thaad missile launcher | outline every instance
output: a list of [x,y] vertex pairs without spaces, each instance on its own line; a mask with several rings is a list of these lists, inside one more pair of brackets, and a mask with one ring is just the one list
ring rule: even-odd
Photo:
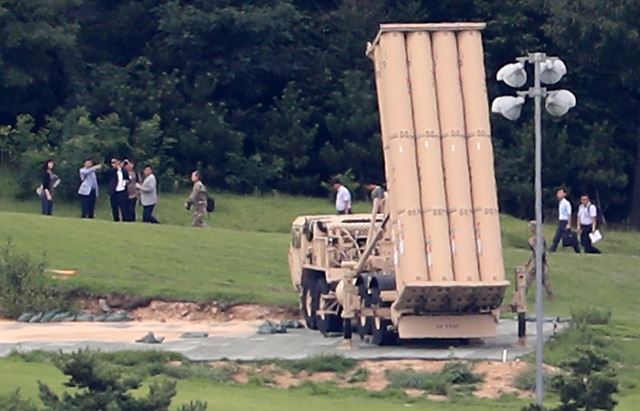
[[[289,261],[293,283],[300,295],[301,307],[308,327],[325,333],[342,332],[349,338],[352,319],[360,335],[376,344],[390,344],[401,338],[488,338],[496,335],[499,312],[508,286],[504,268],[481,34],[484,23],[444,23],[440,24],[382,24],[376,38],[366,46],[366,54],[373,62],[379,109],[387,188],[385,200],[375,200],[371,214],[298,217],[293,224]],[[524,319],[522,273],[516,280],[521,286],[512,306]]]

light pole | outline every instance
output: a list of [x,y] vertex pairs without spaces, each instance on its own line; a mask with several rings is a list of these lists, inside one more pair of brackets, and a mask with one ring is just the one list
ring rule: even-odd
[[533,64],[534,76],[534,85],[527,90],[517,92],[518,97],[506,96],[497,97],[492,104],[492,112],[500,114],[511,121],[518,118],[526,97],[533,98],[535,105],[534,123],[535,135],[535,207],[536,229],[535,258],[536,286],[536,403],[542,407],[544,400],[543,371],[543,352],[544,348],[543,325],[544,321],[543,298],[543,263],[544,245],[542,225],[542,178],[541,174],[542,154],[541,109],[542,98],[546,97],[546,109],[551,115],[558,116],[563,115],[576,104],[575,96],[568,90],[547,91],[540,83],[553,84],[560,80],[566,72],[566,68],[563,62],[555,57],[548,57],[545,53],[537,52],[517,59],[517,63],[508,64],[498,71],[497,78],[512,87],[522,87],[526,82],[527,77],[524,67],[526,63]]

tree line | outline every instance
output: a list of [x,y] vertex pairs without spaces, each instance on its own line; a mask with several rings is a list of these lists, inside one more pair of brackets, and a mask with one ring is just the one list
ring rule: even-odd
[[[189,170],[199,167],[211,186],[241,193],[277,191],[318,196],[325,192],[320,182],[338,173],[357,181],[384,179],[372,62],[364,56],[364,44],[374,37],[380,22],[484,21],[485,62],[490,96],[514,92],[495,82],[496,69],[529,51],[542,50],[565,59],[569,72],[560,85],[575,92],[579,105],[562,119],[544,118],[544,185],[549,207],[553,207],[552,190],[565,183],[575,196],[586,191],[598,199],[608,219],[640,225],[640,45],[640,3],[633,0],[507,0],[498,2],[487,0],[4,0],[0,1],[0,141],[0,161],[20,170],[23,180],[33,179],[35,164],[49,157],[57,158],[61,177],[72,182],[84,155],[104,156],[119,153],[156,166],[164,190],[180,186]],[[524,218],[532,215],[533,133],[531,107],[527,107],[516,124],[492,118],[501,210]],[[68,187],[64,194],[73,195],[75,187]]]

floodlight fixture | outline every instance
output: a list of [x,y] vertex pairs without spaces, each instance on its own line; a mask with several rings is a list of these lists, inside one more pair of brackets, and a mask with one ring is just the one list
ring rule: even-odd
[[576,106],[576,98],[574,94],[568,90],[562,89],[548,92],[545,101],[545,107],[547,112],[553,116],[558,117],[562,116],[568,112],[572,108]]
[[498,70],[496,77],[498,81],[503,81],[511,87],[517,88],[521,87],[526,83],[527,79],[527,75],[526,71],[522,62],[518,62],[516,63],[511,63],[504,66]]
[[524,97],[504,96],[499,96],[493,100],[491,107],[491,111],[494,113],[500,114],[509,120],[515,120],[519,118],[523,106],[525,101]]
[[557,58],[547,58],[546,60],[540,63],[540,82],[547,84],[554,84],[558,82],[567,72],[566,66],[563,61]]

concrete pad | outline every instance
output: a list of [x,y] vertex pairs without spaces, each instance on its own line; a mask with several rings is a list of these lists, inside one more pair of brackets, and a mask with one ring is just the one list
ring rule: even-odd
[[[342,337],[325,338],[319,332],[306,329],[289,330],[287,334],[261,335],[256,334],[259,322],[233,322],[213,324],[201,323],[160,323],[136,322],[112,324],[104,323],[78,323],[28,324],[9,322],[0,322],[0,356],[9,355],[12,351],[25,352],[40,350],[69,353],[84,348],[109,352],[123,350],[141,350],[150,349],[177,352],[194,361],[211,361],[224,359],[249,361],[271,359],[298,359],[321,354],[337,354],[356,359],[435,359],[502,360],[504,355],[507,360],[513,360],[533,351],[535,346],[535,323],[527,323],[527,342],[523,345],[519,344],[516,332],[516,320],[501,320],[498,329],[498,337],[467,342],[432,340],[420,340],[402,341],[398,346],[381,347],[362,342],[356,335],[352,350],[341,350]],[[132,342],[150,331],[158,337],[167,337],[163,344],[143,344]],[[209,338],[181,339],[180,334],[188,331],[209,332]],[[544,323],[545,340],[553,335],[555,326],[551,323]]]

